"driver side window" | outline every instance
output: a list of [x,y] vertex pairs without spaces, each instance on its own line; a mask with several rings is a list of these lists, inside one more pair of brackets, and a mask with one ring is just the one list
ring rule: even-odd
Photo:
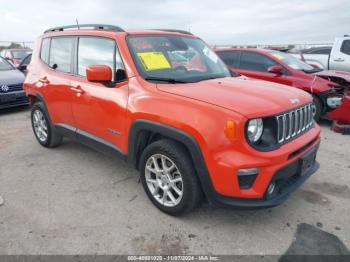
[[268,72],[269,67],[277,65],[277,63],[271,59],[263,55],[257,53],[251,52],[242,52],[240,62],[240,64],[239,68],[245,70],[255,71],[264,72]]

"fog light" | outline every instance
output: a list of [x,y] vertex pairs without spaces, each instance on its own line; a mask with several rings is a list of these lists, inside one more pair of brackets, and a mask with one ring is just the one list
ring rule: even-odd
[[257,168],[251,168],[247,169],[239,169],[237,173],[238,178],[239,186],[241,189],[246,189],[250,188],[253,184],[259,172],[259,169]]
[[267,193],[268,195],[272,195],[274,193],[276,184],[273,182],[271,183],[270,183],[267,189]]

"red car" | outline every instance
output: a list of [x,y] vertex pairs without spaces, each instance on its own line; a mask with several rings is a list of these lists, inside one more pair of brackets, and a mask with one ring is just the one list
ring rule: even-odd
[[274,50],[262,49],[234,48],[228,49],[215,49],[216,52],[233,72],[250,77],[282,84],[299,88],[313,95],[314,106],[313,107],[314,119],[319,120],[321,116],[335,109],[340,106],[343,100],[344,92],[344,87],[338,83],[329,79],[331,78],[317,76],[316,74],[323,70],[312,67],[291,55]]

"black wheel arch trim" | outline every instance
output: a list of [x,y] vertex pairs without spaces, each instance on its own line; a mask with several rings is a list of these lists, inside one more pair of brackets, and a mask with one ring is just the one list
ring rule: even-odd
[[199,145],[193,136],[183,131],[173,127],[159,123],[148,120],[135,120],[130,129],[129,137],[128,142],[128,155],[127,159],[128,163],[137,168],[137,159],[138,141],[138,137],[142,131],[147,131],[159,134],[170,139],[177,141],[184,145],[189,152],[191,157],[200,182],[204,193],[209,201],[213,204],[217,204],[215,200],[217,194],[212,184],[206,164]]

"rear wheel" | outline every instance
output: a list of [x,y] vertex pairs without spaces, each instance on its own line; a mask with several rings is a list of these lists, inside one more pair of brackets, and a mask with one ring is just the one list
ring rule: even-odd
[[321,101],[318,97],[314,96],[313,97],[313,106],[312,104],[313,115],[316,122],[318,122],[320,119],[322,115],[323,111],[323,106]]
[[61,144],[62,140],[62,136],[55,131],[51,124],[47,115],[46,112],[44,105],[42,102],[38,102],[33,105],[31,112],[31,119],[33,131],[37,140],[42,146],[47,147],[55,147]]
[[180,215],[191,211],[198,206],[202,198],[202,193],[200,185],[189,156],[186,150],[179,143],[169,140],[160,140],[149,145],[142,154],[140,164],[141,180],[146,193],[154,205],[164,212],[173,215]]

